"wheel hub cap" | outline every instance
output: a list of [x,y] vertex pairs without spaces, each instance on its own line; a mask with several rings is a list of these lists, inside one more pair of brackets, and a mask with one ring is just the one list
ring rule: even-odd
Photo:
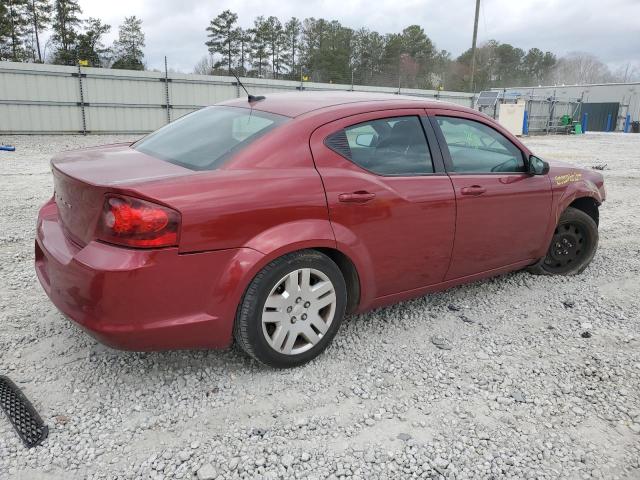
[[262,332],[269,346],[281,354],[294,355],[302,353],[310,349],[320,341],[329,329],[335,315],[336,305],[336,297],[334,285],[323,272],[310,268],[296,270],[288,274],[278,281],[269,294],[265,302],[262,315]]

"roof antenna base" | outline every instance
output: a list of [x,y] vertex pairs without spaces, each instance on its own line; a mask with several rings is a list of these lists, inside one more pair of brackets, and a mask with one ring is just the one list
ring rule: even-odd
[[239,86],[241,86],[247,95],[248,102],[251,103],[263,100],[267,97],[260,95],[255,96],[249,93],[248,91],[242,83],[239,77],[235,71],[230,69],[229,71],[233,74],[237,81]]

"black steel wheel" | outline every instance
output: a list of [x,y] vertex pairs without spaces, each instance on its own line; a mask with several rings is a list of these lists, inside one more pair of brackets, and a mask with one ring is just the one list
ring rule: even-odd
[[590,263],[594,256],[598,245],[598,230],[597,225],[593,219],[583,211],[569,207],[562,215],[555,230],[550,246],[544,259],[530,269],[533,273],[563,275],[574,275],[582,272]]

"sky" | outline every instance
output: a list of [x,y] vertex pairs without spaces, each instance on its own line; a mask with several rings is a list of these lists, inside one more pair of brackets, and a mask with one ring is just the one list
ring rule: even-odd
[[[419,24],[439,49],[446,49],[455,57],[471,46],[475,0],[305,0],[301,1],[273,0],[107,0],[80,0],[84,18],[96,16],[113,27],[105,42],[109,46],[117,35],[117,28],[126,16],[135,15],[142,19],[146,40],[145,57],[148,68],[163,68],[165,54],[170,68],[187,73],[207,52],[205,45],[207,27],[211,19],[227,8],[238,14],[240,26],[249,27],[257,15],[274,15],[284,22],[293,15],[301,19],[312,17],[339,20],[343,25],[356,29],[364,27],[383,33],[396,33],[411,24]],[[574,51],[586,51],[596,55],[613,69],[640,64],[640,0],[481,0],[478,42],[494,39],[526,50],[533,47],[552,51],[559,56]]]

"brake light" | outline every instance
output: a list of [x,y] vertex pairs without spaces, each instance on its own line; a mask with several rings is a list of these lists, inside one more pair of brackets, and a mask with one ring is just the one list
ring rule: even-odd
[[118,195],[106,195],[105,201],[98,228],[98,239],[110,243],[141,248],[176,246],[178,242],[178,233],[180,222],[180,214],[173,209],[144,200]]

